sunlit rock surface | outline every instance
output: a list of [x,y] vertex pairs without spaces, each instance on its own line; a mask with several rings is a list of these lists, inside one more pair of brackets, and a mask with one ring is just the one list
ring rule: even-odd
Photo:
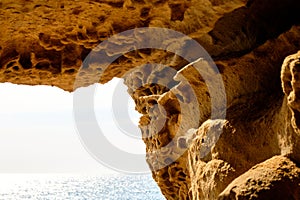
[[[13,1],[1,0],[0,8],[0,82],[34,85],[53,85],[72,92],[76,87],[89,85],[96,82],[104,83],[115,77],[124,77],[129,93],[135,101],[137,110],[142,114],[140,125],[147,148],[147,152],[155,152],[168,145],[160,154],[158,158],[147,157],[150,168],[154,169],[153,177],[167,199],[300,199],[300,105],[299,100],[300,82],[300,53],[295,54],[300,48],[300,2],[296,0],[231,0],[175,0],[171,1],[163,0],[152,1],[142,0],[83,0],[79,1],[63,0],[59,1],[19,0]],[[136,27],[158,27],[167,28],[184,33],[201,44],[215,61],[224,84],[225,93],[218,94],[222,98],[226,97],[226,118],[211,118],[211,96],[206,83],[199,73],[183,59],[167,51],[151,49],[136,50],[123,55],[111,64],[105,71],[98,64],[84,66],[84,70],[79,70],[86,56],[101,42],[113,35]],[[151,63],[169,66],[168,70],[164,67],[154,67]],[[100,80],[92,76],[88,79],[89,74],[101,75]],[[201,111],[198,117],[194,117],[196,108]],[[130,71],[147,62],[149,65]],[[117,42],[107,47],[113,50]],[[158,84],[147,84],[155,81],[159,76]],[[202,65],[209,65],[204,60]],[[77,85],[73,86],[76,78]]]

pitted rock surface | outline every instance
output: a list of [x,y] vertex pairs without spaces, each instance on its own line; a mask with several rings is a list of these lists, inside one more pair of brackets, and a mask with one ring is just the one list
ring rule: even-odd
[[[300,92],[300,73],[300,32],[300,2],[296,0],[231,0],[158,0],[154,1],[142,0],[90,0],[70,1],[19,0],[13,1],[1,0],[0,7],[0,82],[33,85],[53,85],[70,92],[75,89],[74,82],[77,77],[80,86],[87,86],[94,83],[106,83],[114,77],[124,78],[129,93],[135,101],[137,110],[143,115],[140,120],[140,124],[147,152],[155,152],[169,145],[158,157],[145,158],[153,170],[153,176],[166,199],[300,199],[300,189]],[[211,118],[211,96],[204,78],[182,58],[167,51],[152,49],[135,50],[125,54],[116,60],[105,70],[96,64],[86,66],[79,72],[85,58],[98,44],[117,33],[139,27],[158,27],[167,28],[184,33],[202,45],[214,60],[224,83],[225,94],[220,93],[220,99],[226,96],[226,118]],[[110,56],[114,56],[114,48],[119,45],[117,40],[106,47],[111,50]],[[90,74],[101,74],[100,80],[95,78],[85,79],[80,77]],[[196,108],[201,111],[199,117],[194,117]],[[202,65],[209,65],[204,59]],[[157,84],[147,84],[156,80]],[[150,63],[158,63],[160,67]],[[175,41],[165,41],[170,44]],[[195,100],[199,104],[192,104]]]

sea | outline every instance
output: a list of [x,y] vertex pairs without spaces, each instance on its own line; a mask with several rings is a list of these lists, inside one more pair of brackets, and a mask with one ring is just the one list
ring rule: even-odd
[[32,175],[28,174],[24,175],[0,175],[0,200],[27,200],[31,199],[36,200],[165,200],[158,187],[150,175],[125,175],[121,174],[89,176],[83,175],[56,175],[46,174]]

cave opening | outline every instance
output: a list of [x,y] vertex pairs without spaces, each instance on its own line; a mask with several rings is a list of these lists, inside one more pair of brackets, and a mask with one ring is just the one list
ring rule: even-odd
[[[102,165],[90,156],[82,145],[75,128],[72,110],[73,93],[66,92],[56,87],[46,86],[37,86],[17,85],[9,83],[4,83],[0,85],[0,95],[1,99],[0,110],[0,117],[1,121],[0,132],[0,176],[1,194],[7,193],[14,188],[18,187],[28,193],[41,192],[48,192],[52,186],[47,185],[48,183],[66,178],[83,177],[79,181],[86,181],[87,177],[114,177],[118,176],[127,177],[130,181],[133,187],[142,181],[147,182],[149,190],[155,192],[158,198],[162,197],[156,184],[149,174],[145,175],[141,175],[136,178],[133,176],[121,174]],[[140,115],[134,109],[134,102],[128,94],[127,89],[124,85],[121,79],[115,78],[104,85],[98,84],[91,85],[90,87],[95,87],[95,114],[105,137],[115,146],[123,151],[138,154],[145,154],[145,145],[141,139],[140,133],[137,127]],[[123,104],[127,106],[115,114],[113,108],[113,98],[121,94],[128,101]],[[131,123],[131,129],[124,129],[122,123]],[[32,185],[38,183],[40,184],[34,186],[38,191],[33,191],[29,189]],[[85,91],[88,87],[77,89]],[[118,94],[114,94],[116,90],[117,86]],[[128,132],[130,131],[137,131],[136,133]],[[16,195],[23,193],[18,191]],[[133,125],[137,129],[132,129]]]
[[[58,88],[49,86],[33,86],[17,85],[3,82],[0,86],[1,105],[0,103],[0,116],[2,123],[1,130],[0,149],[0,159],[2,164],[0,168],[0,173],[7,173],[48,172],[57,173],[64,172],[68,173],[69,167],[71,173],[84,172],[85,166],[90,171],[96,172],[98,165],[90,159],[84,158],[87,154],[82,149],[74,126],[74,122],[72,114],[72,97],[73,93],[66,92]],[[142,141],[138,123],[140,116],[134,109],[134,103],[121,79],[115,78],[104,85],[96,84],[95,97],[95,113],[99,127],[110,142],[122,150],[132,153],[139,154],[145,154],[145,145]],[[127,101],[121,105],[112,98],[121,98],[115,95],[123,96],[121,97]],[[111,171],[100,167],[105,172]],[[85,90],[88,88],[80,88],[77,90]],[[81,164],[86,162],[94,167],[91,167],[87,164]],[[127,106],[122,108],[119,106]]]

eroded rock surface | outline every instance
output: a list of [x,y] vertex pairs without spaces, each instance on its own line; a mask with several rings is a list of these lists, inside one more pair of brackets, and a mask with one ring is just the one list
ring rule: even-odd
[[[168,1],[126,0],[83,0],[79,1],[63,0],[59,1],[25,0],[10,1],[4,0],[0,2],[0,82],[35,85],[41,84],[56,86],[68,91],[97,82],[104,83],[115,77],[122,77],[128,87],[128,91],[135,101],[137,110],[142,114],[140,125],[148,153],[147,160],[153,172],[153,177],[167,199],[277,199],[299,199],[300,189],[300,131],[299,75],[300,67],[300,53],[295,54],[300,48],[300,16],[298,12],[300,8],[300,2],[296,0],[248,0],[200,0],[172,0]],[[221,76],[225,88],[224,92],[212,94],[207,79],[196,71],[196,64],[203,67],[211,66],[210,62],[204,59],[190,66],[186,60],[167,51],[155,49],[135,50],[124,54],[105,69],[91,56],[91,61],[86,65],[82,62],[94,47],[111,36],[120,32],[139,27],[164,27],[181,32],[200,43],[214,60],[218,69],[209,79],[213,82],[214,77]],[[213,103],[225,98],[226,113],[217,113],[212,117]],[[114,57],[114,49],[120,47],[120,40],[109,42],[105,48],[111,50],[106,53],[108,57]],[[182,38],[173,38],[165,44],[174,44]]]
[[300,199],[300,193],[299,189],[300,183],[299,175],[300,171],[294,162],[289,159],[285,157],[275,156],[253,167],[245,173],[237,178],[229,184],[227,188],[219,195],[219,199],[253,199]]

